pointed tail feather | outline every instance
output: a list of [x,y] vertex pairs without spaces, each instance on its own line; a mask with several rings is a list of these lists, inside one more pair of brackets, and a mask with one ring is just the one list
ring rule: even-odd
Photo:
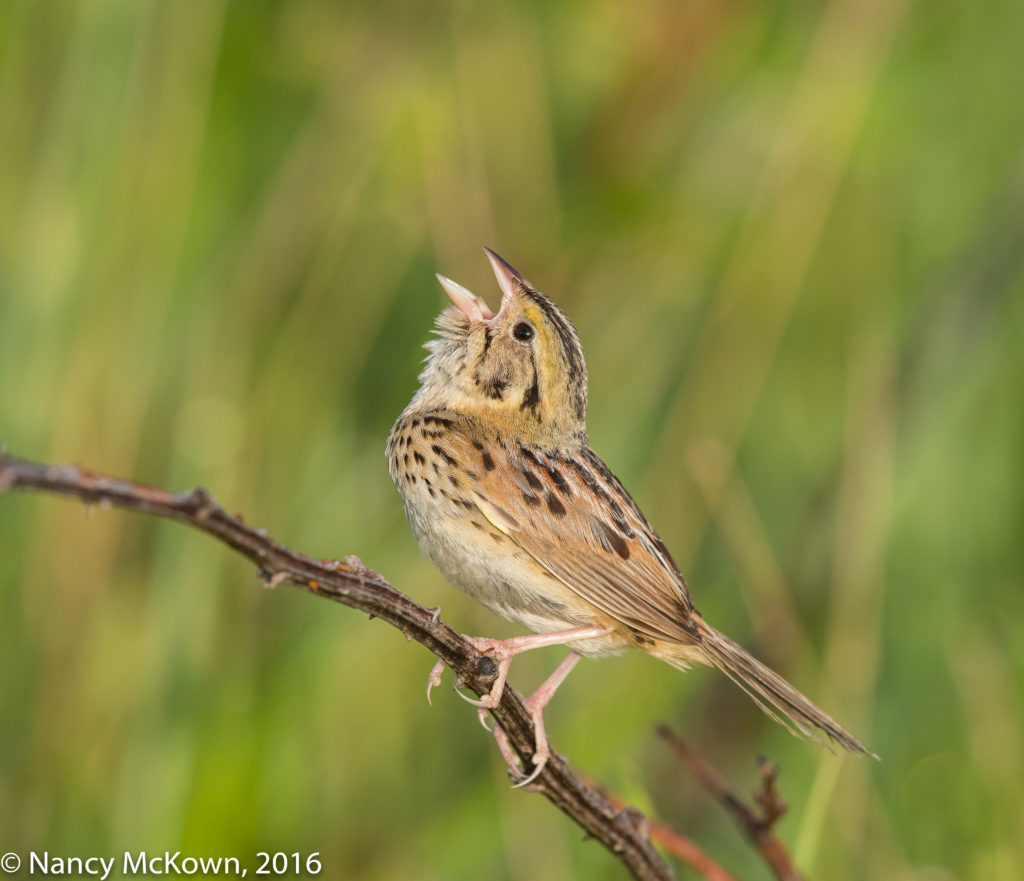
[[726,674],[749,695],[766,714],[798,736],[820,741],[813,729],[823,731],[830,739],[848,750],[878,759],[877,755],[865,747],[854,737],[781,677],[749,654],[744,649],[724,635],[702,621],[699,626],[700,648],[708,663]]

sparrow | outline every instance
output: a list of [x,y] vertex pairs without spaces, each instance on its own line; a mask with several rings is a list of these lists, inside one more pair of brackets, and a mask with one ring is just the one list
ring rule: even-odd
[[[532,648],[562,644],[571,650],[567,658],[525,703],[536,728],[533,770],[528,776],[498,726],[493,729],[503,756],[522,786],[538,776],[550,756],[542,711],[581,656],[595,658],[638,649],[683,670],[696,663],[719,669],[748,694],[765,713],[797,735],[817,740],[815,730],[852,752],[875,755],[790,684],[704,620],[695,608],[687,585],[668,549],[615,475],[590,446],[586,429],[587,371],[579,336],[567,315],[497,254],[485,248],[502,294],[500,310],[494,314],[480,297],[445,276],[436,276],[452,303],[437,319],[417,391],[390,431],[386,449],[390,474],[402,497],[408,522],[421,547],[451,583],[502,617],[533,633],[504,640],[466,637],[498,663],[498,675],[490,693],[476,702],[482,714],[500,702],[512,658]],[[441,681],[442,662],[431,672],[429,689]]]

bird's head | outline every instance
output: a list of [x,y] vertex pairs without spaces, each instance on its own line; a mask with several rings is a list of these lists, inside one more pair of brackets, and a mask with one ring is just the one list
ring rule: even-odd
[[586,367],[578,335],[570,320],[549,298],[535,289],[526,279],[494,252],[485,249],[502,292],[500,311],[493,314],[482,299],[447,277],[437,275],[442,287],[454,303],[437,318],[437,337],[426,345],[430,353],[420,379],[422,384],[417,396],[427,406],[443,406],[475,415],[523,438],[539,442],[563,443],[584,440],[587,397]]

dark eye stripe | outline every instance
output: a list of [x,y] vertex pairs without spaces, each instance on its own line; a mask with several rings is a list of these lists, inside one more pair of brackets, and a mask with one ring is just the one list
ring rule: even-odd
[[526,289],[524,295],[532,300],[541,310],[558,335],[566,363],[571,384],[571,393],[575,400],[576,416],[581,419],[585,418],[586,401],[585,380],[585,367],[578,338],[570,321],[549,298],[535,291]]
[[538,292],[529,291],[525,293],[534,301],[543,312],[548,320],[555,328],[558,335],[571,372],[574,373],[581,370],[583,366],[576,335],[571,324],[565,316],[550,299]]

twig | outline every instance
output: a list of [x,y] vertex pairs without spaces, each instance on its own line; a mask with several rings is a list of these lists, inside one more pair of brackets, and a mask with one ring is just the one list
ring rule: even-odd
[[[418,605],[354,557],[347,557],[345,561],[314,560],[284,547],[259,530],[251,528],[239,517],[228,515],[206,490],[199,488],[181,494],[95,473],[72,465],[51,466],[0,454],[0,493],[13,489],[64,495],[102,507],[116,507],[182,522],[215,538],[255,563],[263,584],[272,588],[286,582],[386,621],[410,639],[421,643],[449,666],[459,682],[481,696],[488,694],[497,672],[492,658],[482,655],[433,611]],[[673,875],[649,841],[647,819],[640,813],[612,804],[599,791],[576,775],[558,755],[551,757],[539,777],[527,788],[541,793],[614,854],[637,880],[665,881]],[[527,768],[534,750],[534,728],[520,696],[513,688],[506,688],[500,705],[492,712]]]
[[787,807],[782,801],[775,786],[778,774],[777,766],[761,757],[758,764],[761,775],[761,786],[753,795],[761,810],[760,815],[731,792],[717,772],[666,726],[658,728],[658,735],[669,744],[677,757],[691,772],[698,781],[733,817],[744,835],[757,851],[779,881],[803,881],[803,877],[793,864],[787,848],[772,832],[775,823],[785,814]]

